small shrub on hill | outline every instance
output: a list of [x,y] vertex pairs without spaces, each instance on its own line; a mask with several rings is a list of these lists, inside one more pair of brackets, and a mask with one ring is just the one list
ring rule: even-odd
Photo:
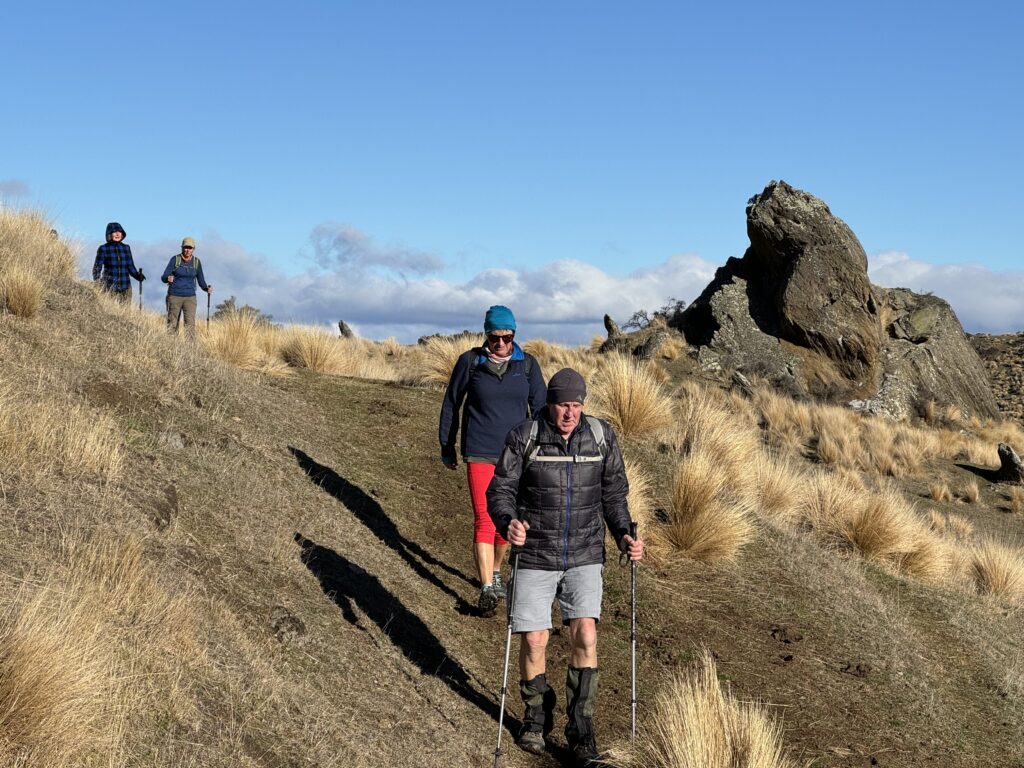
[[1008,601],[1018,603],[1024,600],[1024,561],[1020,551],[990,539],[974,547],[971,558],[971,570],[974,582],[979,591]]
[[318,373],[335,375],[345,373],[345,359],[337,339],[321,329],[299,326],[290,326],[282,333],[280,352],[283,359],[290,365],[297,368],[305,368]]
[[755,703],[737,701],[720,683],[716,664],[709,651],[701,653],[695,669],[675,675],[657,696],[655,710],[647,721],[650,725],[642,730],[634,750],[618,747],[610,756],[612,764],[626,768],[795,768],[795,763],[786,755],[782,745],[782,727],[772,720],[763,707]]
[[33,273],[23,266],[18,265],[10,268],[0,274],[0,305],[6,311],[14,315],[25,318],[33,317],[38,311],[42,303],[43,287],[41,280]]
[[755,530],[750,517],[749,503],[734,492],[718,461],[708,452],[695,452],[684,458],[680,463],[673,481],[671,502],[667,523],[662,529],[668,542],[685,556],[708,563],[735,559],[740,549],[753,537]]
[[587,408],[593,413],[608,419],[619,434],[625,437],[648,437],[664,430],[672,423],[672,403],[648,364],[635,362],[621,355],[611,355],[604,360],[588,387],[591,393]]

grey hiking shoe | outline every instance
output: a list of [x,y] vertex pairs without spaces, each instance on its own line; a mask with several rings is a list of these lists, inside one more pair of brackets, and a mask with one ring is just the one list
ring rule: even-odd
[[546,745],[544,737],[540,731],[528,730],[524,728],[516,739],[516,743],[519,748],[536,755],[540,755],[546,753]]
[[492,575],[492,589],[497,597],[502,600],[506,599],[506,589],[502,577],[501,572],[496,570]]
[[481,617],[488,618],[494,616],[499,602],[499,598],[495,593],[492,585],[485,585],[481,590],[477,604]]

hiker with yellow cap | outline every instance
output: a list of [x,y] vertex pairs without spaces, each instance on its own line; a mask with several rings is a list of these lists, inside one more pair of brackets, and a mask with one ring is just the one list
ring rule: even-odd
[[207,294],[212,294],[213,286],[206,283],[199,258],[194,255],[195,241],[190,237],[185,237],[182,242],[180,253],[172,257],[162,275],[161,280],[169,286],[166,300],[168,333],[177,334],[181,317],[183,313],[186,337],[191,340],[195,338],[196,292],[196,282]]

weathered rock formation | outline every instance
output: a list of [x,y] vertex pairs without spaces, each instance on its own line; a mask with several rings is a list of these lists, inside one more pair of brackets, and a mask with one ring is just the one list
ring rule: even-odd
[[707,369],[725,368],[760,375],[782,388],[837,400],[858,399],[864,408],[898,417],[910,415],[923,397],[956,404],[968,412],[991,417],[998,413],[981,361],[968,342],[954,313],[943,300],[902,290],[873,287],[868,279],[866,253],[851,229],[820,200],[781,181],[772,183],[748,202],[746,213],[750,245],[742,258],[730,258],[701,295],[673,323],[698,350],[698,362]]
[[974,334],[969,336],[972,345],[981,357],[989,376],[996,401],[1004,418],[1013,419],[1024,422],[1024,333],[1015,333],[1002,335]]

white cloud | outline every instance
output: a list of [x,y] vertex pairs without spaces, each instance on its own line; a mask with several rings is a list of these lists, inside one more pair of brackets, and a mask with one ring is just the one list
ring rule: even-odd
[[368,235],[349,225],[331,223],[317,226],[310,235],[317,264],[324,269],[344,269],[361,273],[376,267],[401,274],[407,272],[417,275],[436,273],[443,268],[443,261],[433,254],[400,247],[382,248],[376,245]]
[[30,192],[28,184],[23,181],[16,179],[5,179],[0,181],[0,198],[11,197],[27,197]]
[[[335,325],[340,318],[366,337],[379,339],[391,336],[408,343],[425,334],[482,328],[483,315],[491,304],[505,304],[514,310],[522,338],[538,337],[569,344],[587,343],[596,334],[604,334],[603,317],[606,312],[622,323],[638,309],[655,310],[672,298],[690,300],[700,293],[713,276],[715,265],[695,255],[675,255],[662,264],[623,275],[612,275],[586,263],[565,259],[527,270],[484,269],[466,282],[456,282],[434,275],[408,276],[415,265],[440,265],[441,259],[412,251],[384,251],[360,244],[358,236],[345,241],[356,244],[352,250],[328,248],[329,258],[303,273],[290,275],[265,256],[246,251],[241,245],[208,234],[197,238],[197,251],[208,282],[215,286],[214,305],[231,295],[274,316],[276,321]],[[135,261],[149,277],[144,287],[146,304],[160,311],[167,288],[157,280],[171,256],[179,251],[177,239],[149,243],[131,242]],[[372,270],[351,256],[355,253],[371,253]],[[91,269],[94,252],[88,247],[82,258],[83,271]]]
[[873,283],[886,287],[904,287],[919,293],[930,292],[948,301],[953,308],[965,330],[972,332],[1007,333],[1024,329],[1024,271],[1009,270],[997,271],[975,264],[951,264],[937,265],[913,259],[906,252],[886,251],[872,255],[869,259],[869,276]]

